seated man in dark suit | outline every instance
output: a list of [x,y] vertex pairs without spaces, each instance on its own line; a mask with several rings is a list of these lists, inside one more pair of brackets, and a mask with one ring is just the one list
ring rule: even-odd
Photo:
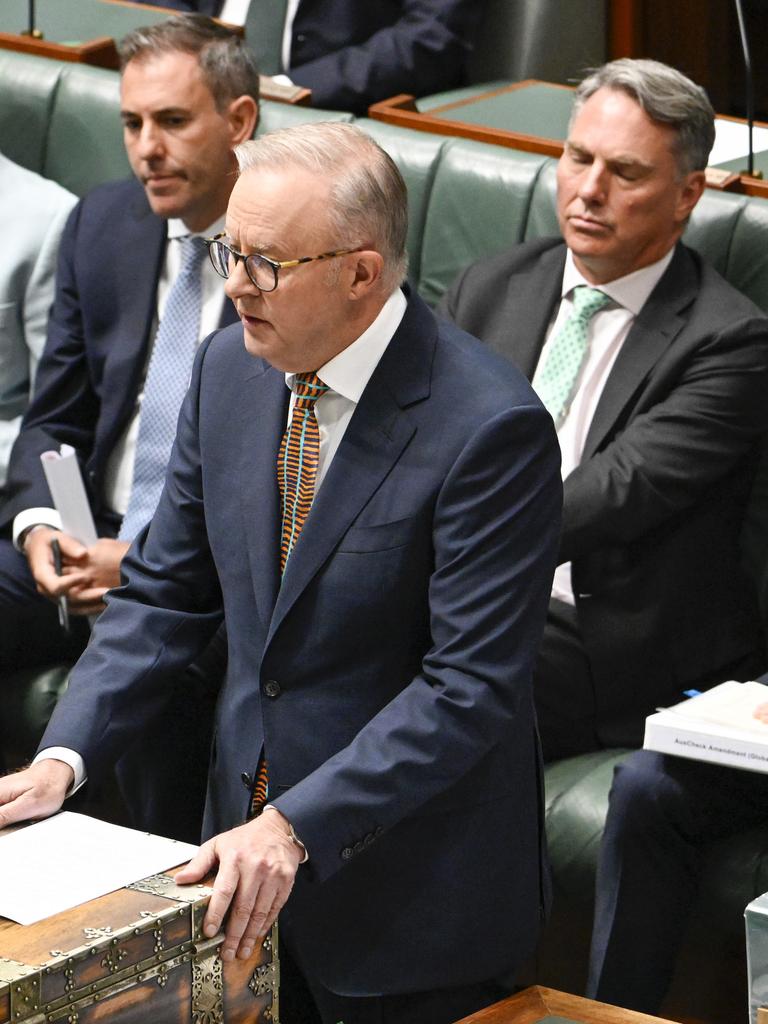
[[[370,104],[403,92],[421,96],[462,85],[465,61],[485,6],[484,0],[379,0],[375,3],[358,0],[250,0],[264,23],[264,32],[249,39],[266,73],[284,72],[294,84],[311,89],[313,106],[364,114]],[[207,14],[243,23],[249,3],[242,0],[166,0],[161,6]]]
[[713,111],[702,89],[673,69],[651,61],[620,60],[605,66],[581,83],[557,177],[558,215],[563,238],[533,241],[465,270],[444,298],[441,312],[513,360],[528,375],[555,419],[563,455],[564,517],[559,560],[534,686],[545,757],[550,760],[607,746],[640,746],[645,716],[658,706],[679,700],[684,689],[752,676],[762,665],[762,645],[755,596],[740,562],[739,536],[760,440],[768,424],[768,322],[757,308],[679,240],[704,187],[704,170],[714,137]]
[[[200,651],[225,616],[230,664],[219,699],[206,814],[207,843],[176,881],[188,884],[218,870],[203,934],[215,935],[229,909],[222,958],[248,957],[281,908],[280,937],[312,993],[311,1020],[329,1024],[448,1024],[491,1002],[533,946],[548,903],[543,844],[540,767],[530,684],[554,567],[562,492],[556,439],[550,419],[521,374],[470,336],[436,317],[403,283],[406,268],[407,200],[405,184],[391,157],[353,125],[320,123],[286,129],[240,147],[241,173],[230,198],[225,236],[211,241],[211,254],[242,321],[210,336],[198,352],[157,512],[125,557],[126,586],[114,591],[50,724],[33,767],[0,781],[0,825],[53,812],[85,771],[92,776],[164,706],[173,673]],[[270,805],[253,779],[266,776]]]
[[[206,18],[188,14],[130,34],[122,43],[121,103],[125,146],[136,178],[97,187],[74,208],[63,233],[46,348],[39,366],[35,394],[14,447],[0,522],[6,533],[0,541],[0,666],[3,671],[77,657],[88,637],[87,616],[102,610],[105,591],[119,583],[122,558],[137,530],[150,518],[159,494],[179,411],[198,341],[212,330],[237,318],[207,257],[201,237],[220,229],[237,167],[232,148],[253,134],[258,112],[258,70],[238,38]],[[77,450],[100,539],[90,549],[61,531],[41,467],[40,453],[67,443]],[[141,809],[141,827],[178,834],[172,815],[151,812],[146,804],[160,798],[159,786],[141,795],[134,781],[125,796]],[[190,743],[190,792],[195,770],[202,781],[208,752],[192,757],[196,729],[210,730],[210,717],[185,700],[184,728]],[[68,635],[59,626],[56,604],[66,596],[73,629]],[[63,574],[56,575],[51,547],[54,536],[63,554]],[[185,801],[177,798],[171,802],[181,815]],[[138,756],[152,756],[150,744]]]

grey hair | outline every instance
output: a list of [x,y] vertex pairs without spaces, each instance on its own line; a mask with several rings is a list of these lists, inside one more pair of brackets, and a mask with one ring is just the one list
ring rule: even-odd
[[676,155],[681,176],[695,170],[704,170],[715,139],[714,111],[705,91],[676,69],[655,60],[622,58],[606,64],[590,73],[577,88],[571,121],[589,98],[602,87],[622,91],[632,97],[653,121],[669,125],[676,130]]
[[142,61],[170,53],[181,52],[196,56],[205,82],[220,113],[233,100],[244,95],[251,96],[257,103],[259,98],[259,73],[256,61],[239,36],[207,17],[199,14],[180,14],[150,26],[141,27],[127,34],[118,45],[121,73],[132,60]]
[[289,127],[243,143],[234,150],[242,174],[255,168],[298,167],[330,182],[330,201],[327,213],[338,247],[353,248],[367,245],[379,252],[383,258],[382,286],[390,291],[402,283],[406,275],[408,260],[406,248],[408,224],[407,190],[400,171],[390,156],[369,136],[356,126],[341,122],[316,122]]

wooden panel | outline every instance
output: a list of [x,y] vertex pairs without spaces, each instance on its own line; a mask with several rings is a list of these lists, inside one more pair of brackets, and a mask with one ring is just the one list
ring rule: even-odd
[[514,996],[465,1018],[456,1024],[537,1024],[548,1016],[559,1016],[583,1024],[672,1024],[661,1018],[631,1011],[539,986],[533,986]]

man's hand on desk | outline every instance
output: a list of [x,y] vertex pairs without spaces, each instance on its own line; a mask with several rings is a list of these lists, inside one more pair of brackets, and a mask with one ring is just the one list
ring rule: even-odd
[[[90,547],[85,547],[66,533],[45,528],[38,528],[31,532],[24,541],[24,550],[39,592],[54,601],[65,594],[71,614],[93,615],[104,609],[103,596],[107,590],[119,585],[121,561],[129,546],[128,542],[103,537]],[[54,536],[58,540],[62,558],[62,574],[57,575],[51,549],[51,540]]]
[[221,952],[222,959],[231,961],[236,955],[247,960],[256,945],[268,931],[291,892],[298,867],[303,855],[302,850],[291,838],[289,823],[274,809],[239,827],[216,836],[201,846],[199,852],[187,866],[174,877],[178,884],[196,883],[218,865],[214,888],[204,922],[204,935],[211,937],[218,932],[228,911],[225,938]]
[[0,778],[0,829],[23,820],[44,818],[59,810],[74,779],[73,769],[61,761],[50,758],[42,761],[17,773]]

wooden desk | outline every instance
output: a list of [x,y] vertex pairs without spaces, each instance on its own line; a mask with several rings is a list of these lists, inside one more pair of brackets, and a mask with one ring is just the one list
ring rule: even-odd
[[516,995],[471,1015],[456,1024],[620,1024],[672,1024],[657,1017],[631,1011],[539,986],[533,986]]
[[[420,131],[472,139],[520,150],[558,157],[562,154],[570,117],[574,91],[572,87],[530,79],[420,111],[413,96],[402,94],[372,105],[369,109],[369,116],[374,119]],[[737,172],[747,163],[745,158],[722,164],[727,175],[712,174],[708,179],[708,186],[724,190],[768,198],[768,183]],[[756,166],[768,172],[768,153],[756,154]]]

